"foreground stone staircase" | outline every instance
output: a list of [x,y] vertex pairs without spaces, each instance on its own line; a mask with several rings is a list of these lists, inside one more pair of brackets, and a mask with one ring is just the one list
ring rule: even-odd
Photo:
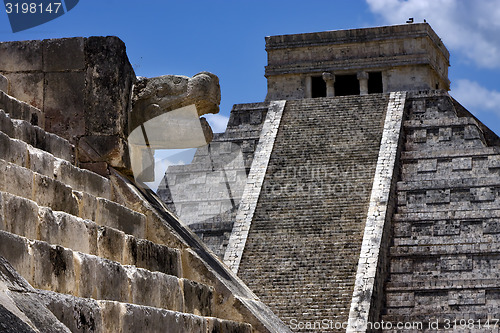
[[[145,199],[144,193],[114,169],[109,179],[74,166],[74,148],[69,142],[32,124],[38,110],[7,95],[0,91],[0,137],[0,253],[33,288],[46,307],[72,332],[218,332],[287,331],[286,327],[255,297],[252,292],[202,245],[194,235],[166,212],[157,209]],[[12,114],[27,120],[12,119]]]

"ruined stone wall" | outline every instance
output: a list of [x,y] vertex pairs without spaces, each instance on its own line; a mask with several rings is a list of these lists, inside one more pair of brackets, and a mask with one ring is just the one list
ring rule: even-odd
[[239,268],[238,274],[283,321],[294,330],[294,323],[327,319],[341,322],[347,320],[366,217],[369,198],[379,150],[385,112],[389,95],[378,94],[365,97],[354,96],[348,97],[305,99],[298,101],[287,101],[278,132]]
[[0,71],[9,81],[8,94],[41,110],[41,116],[37,123],[47,130],[67,139],[77,147],[77,160],[82,166],[106,175],[106,162],[116,167],[123,168],[129,165],[126,143],[126,136],[128,129],[128,105],[132,84],[135,79],[135,74],[128,60],[124,43],[116,37],[89,37],[0,43]]
[[[397,211],[393,218],[393,238],[390,251],[390,274],[386,287],[384,321],[421,322],[426,325],[437,320],[442,328],[456,320],[473,320],[477,329],[478,320],[496,319],[500,318],[500,284],[498,278],[498,244],[500,208],[499,190],[500,186],[500,153],[498,138],[444,92],[409,93],[406,105],[407,119],[404,123],[406,139],[401,159],[401,173],[397,188]],[[497,331],[483,328],[484,332]]]

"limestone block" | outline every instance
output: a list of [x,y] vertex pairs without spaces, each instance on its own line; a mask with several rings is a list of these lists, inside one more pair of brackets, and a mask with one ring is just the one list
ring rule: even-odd
[[98,257],[75,252],[75,268],[80,274],[77,278],[77,288],[79,297],[91,298],[105,300],[128,301],[129,297],[128,292],[129,288],[129,284],[126,272],[121,264]]
[[30,283],[33,282],[32,270],[33,258],[30,254],[30,251],[27,239],[18,236],[4,231],[0,231],[0,256],[4,257],[14,268],[18,273]]
[[410,292],[411,293],[388,293],[386,297],[387,305],[389,307],[411,307],[415,306],[415,302],[414,293]]
[[98,256],[111,260],[119,262],[124,263],[125,235],[123,232],[112,228],[101,226],[98,230],[97,244],[98,248]]
[[125,266],[129,279],[131,297],[130,302],[136,304],[168,309],[169,310],[184,312],[185,311],[184,306],[183,293],[178,278],[158,272],[152,272],[131,266]]
[[253,332],[251,324],[237,322],[228,320],[223,320],[216,318],[207,318],[207,326],[208,332],[222,332],[245,333],[251,333]]
[[449,299],[448,300],[448,305],[484,305],[486,302],[485,290],[451,290],[448,294]]
[[423,160],[420,160],[418,161],[417,170],[418,173],[435,172],[437,171],[437,159],[427,159]]
[[33,270],[34,272],[32,285],[36,288],[55,291],[57,292],[75,295],[78,289],[76,276],[76,271],[74,265],[73,252],[58,245],[50,245],[46,242],[34,241],[31,247],[33,258]]
[[8,93],[9,89],[9,80],[5,76],[0,74],[0,91],[2,91],[6,93]]
[[5,227],[3,230],[31,239],[37,239],[38,235],[38,207],[36,203],[31,200],[5,193],[3,195],[3,212]]
[[441,190],[430,190],[426,191],[426,203],[430,204],[434,204],[449,203],[450,201],[450,189],[443,189]]
[[42,175],[53,178],[54,176],[54,166],[56,159],[54,156],[39,149],[28,146],[29,165],[27,167],[31,170]]
[[443,127],[439,128],[439,141],[450,141],[452,136],[452,128],[450,127],[441,128]]
[[60,182],[51,178],[38,174],[34,174],[33,185],[33,199],[41,206],[45,206],[77,216],[79,211],[78,203],[77,199],[73,196],[73,192],[71,188]]
[[483,233],[486,234],[495,234],[500,233],[500,220],[498,219],[488,219],[490,220],[483,221]]
[[461,225],[460,221],[454,220],[440,220],[435,222],[433,229],[433,234],[436,236],[447,236],[460,235],[461,229]]
[[465,126],[464,131],[464,139],[467,140],[480,139],[481,137],[481,135],[478,127],[477,126],[469,125],[470,126]]
[[74,147],[67,140],[60,137],[50,133],[46,133],[46,145],[47,151],[51,153],[57,157],[73,163],[74,159]]
[[0,190],[11,193],[11,194],[26,198],[32,198],[33,180],[33,173],[29,170],[14,164],[5,162],[0,159]]
[[148,332],[189,333],[206,333],[207,331],[205,318],[188,314],[141,306],[114,302],[107,302],[99,301],[102,311],[103,325],[105,332],[135,333],[143,331],[144,327],[148,327]]
[[198,315],[205,316],[212,316],[213,297],[214,289],[206,285],[201,284],[192,280],[182,279],[183,285],[184,300],[185,306],[185,311],[191,313]]
[[490,201],[494,201],[496,198],[496,191],[494,188],[484,187],[480,187],[476,188],[471,188],[470,191],[473,197],[473,201],[477,202]]
[[39,209],[40,222],[39,225],[39,235],[40,239],[50,244],[56,244],[65,247],[70,248],[75,251],[78,251],[90,254],[97,254],[97,226],[93,223],[63,212],[54,212],[49,208],[43,207]]
[[85,49],[86,75],[84,80],[85,84],[85,96],[86,102],[85,113],[86,135],[124,135],[128,132],[127,128],[128,120],[128,111],[127,107],[131,96],[132,83],[136,80],[136,76],[126,54],[126,48],[124,43],[117,37],[90,37],[85,40]]
[[[42,110],[44,101],[44,73],[35,72],[31,73],[24,72],[22,73],[6,73],[4,74],[8,79],[10,83],[9,95],[17,99]],[[23,113],[21,110],[23,104],[18,104],[12,109],[12,118],[21,119],[29,121],[31,119],[23,117]],[[6,111],[10,113],[11,111]]]
[[122,160],[123,158],[128,156],[127,148],[127,144],[125,140],[117,135],[88,135],[81,138],[78,143],[79,159],[82,162],[109,162],[112,166],[119,167],[123,167],[127,165]]
[[183,249],[187,247],[187,245],[181,238],[157,213],[153,211],[148,211],[146,217],[147,215],[147,229],[145,238],[155,243],[167,246],[173,248]]
[[425,129],[418,129],[414,131],[413,137],[413,141],[416,143],[425,143],[427,140],[427,130]]
[[32,40],[33,41],[11,42],[0,43],[0,71],[4,72],[25,71],[42,71],[42,41]]
[[70,71],[83,70],[85,66],[84,38],[79,37],[77,38],[64,38],[43,40],[43,71],[47,72]]
[[[14,137],[14,126],[12,123],[11,118],[5,113],[7,112],[1,109],[0,110],[0,130],[1,134],[6,135],[10,137]],[[5,96],[5,94],[3,94],[0,90],[0,108],[3,108],[3,104],[2,99],[3,99],[2,95]]]
[[492,169],[495,168],[500,168],[500,155],[490,155],[489,157],[488,155],[488,160],[487,164],[488,168]]
[[74,145],[76,139],[85,134],[85,112],[87,111],[84,106],[86,85],[85,82],[85,73],[81,72],[60,72],[56,73],[45,73],[44,111],[45,115],[45,128],[49,131],[70,140]]
[[96,221],[97,208],[98,206],[96,197],[92,195],[85,192],[73,191],[73,194],[76,199],[78,203],[78,212],[77,216],[83,219],[87,219],[89,220]]
[[461,256],[442,256],[440,261],[441,267],[441,271],[472,271],[473,266],[473,262],[472,259],[464,255],[459,255]]
[[179,251],[174,249],[145,240],[126,235],[125,238],[126,249],[124,252],[124,264],[133,265],[138,267],[147,269],[151,271],[156,271],[175,276],[180,277],[182,276],[181,260]]
[[395,258],[391,260],[390,265],[390,272],[393,273],[409,273],[413,272],[413,260],[406,258]]
[[43,303],[72,333],[96,333],[103,332],[101,314],[101,310],[97,301],[92,299],[82,298],[78,298],[73,296],[61,294],[49,291],[38,291],[38,292]]
[[15,139],[11,139],[6,135],[0,131],[0,158],[7,162],[10,162],[18,165],[19,166],[26,166],[27,156],[27,145],[23,142]]
[[462,170],[471,170],[472,168],[472,158],[470,157],[466,157],[462,158],[454,158],[452,161],[452,169],[453,171]]
[[125,207],[103,198],[97,198],[97,210],[95,222],[100,225],[112,227],[121,230],[126,233],[134,236],[138,238],[145,238],[146,226],[146,217],[142,214],[129,209]]
[[72,187],[74,190],[86,192],[95,196],[99,196],[108,199],[111,197],[111,189],[109,180],[105,178],[87,170],[80,169],[65,161],[59,161],[56,165],[54,176],[58,178],[57,179],[67,185]]

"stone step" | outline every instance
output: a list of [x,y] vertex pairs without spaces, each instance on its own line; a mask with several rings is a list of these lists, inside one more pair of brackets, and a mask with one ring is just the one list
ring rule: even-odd
[[0,159],[0,191],[7,192],[15,195],[32,200],[41,206],[45,206],[57,211],[62,211],[72,215],[91,220],[100,225],[112,227],[139,238],[145,238],[146,232],[146,216],[105,198],[95,196],[86,192],[73,191],[73,189],[62,182],[9,162],[6,162]]
[[13,163],[19,166],[24,167],[42,175],[58,180],[78,191],[83,191],[91,194],[109,199],[111,198],[111,187],[108,179],[87,170],[76,167],[66,160],[56,157],[49,152],[34,147],[20,140],[10,138],[9,136],[0,131],[0,159]]
[[71,163],[74,163],[74,146],[64,139],[54,134],[47,132],[41,128],[30,123],[24,120],[13,119],[1,109],[0,111],[0,131],[7,135],[11,138],[20,140],[34,147],[50,153],[57,157],[65,160]]
[[122,265],[117,262],[101,258],[96,256],[74,251],[57,245],[51,245],[46,242],[33,240],[0,230],[0,255],[6,258],[12,265],[34,288],[53,291],[78,297],[91,298],[98,300],[109,300],[163,308],[175,311],[186,312],[210,317],[213,311],[213,288],[200,283],[159,272],[154,272],[128,265]]
[[4,112],[9,114],[12,119],[17,119],[26,121],[35,126],[39,126],[44,129],[45,120],[44,113],[39,109],[25,102],[19,100],[9,95],[5,92],[0,90],[0,109],[4,110]]
[[70,248],[75,251],[97,256],[118,262],[124,265],[132,265],[152,271],[157,271],[182,278],[181,256],[179,250],[170,248],[166,246],[157,244],[144,239],[138,239],[119,230],[105,226],[100,226],[92,221],[82,219],[64,212],[54,211],[47,207],[40,207],[33,201],[4,192],[0,192],[0,229],[30,239],[44,241],[50,244]]
[[148,333],[204,333],[209,332],[252,333],[252,326],[248,324],[232,321],[151,307],[112,301],[99,301],[92,299],[75,297],[48,291],[40,291],[40,295],[46,307],[54,313],[63,324],[75,333],[79,332],[130,333],[145,332],[146,327]]

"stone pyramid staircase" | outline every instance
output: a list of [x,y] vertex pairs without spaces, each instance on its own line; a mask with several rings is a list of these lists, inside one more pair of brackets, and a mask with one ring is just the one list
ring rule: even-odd
[[142,192],[116,170],[108,179],[74,165],[74,149],[69,142],[38,127],[40,110],[0,92],[0,137],[0,253],[27,282],[34,288],[46,307],[72,332],[284,332],[289,331],[278,318],[187,229],[166,213],[144,198],[150,194]]

